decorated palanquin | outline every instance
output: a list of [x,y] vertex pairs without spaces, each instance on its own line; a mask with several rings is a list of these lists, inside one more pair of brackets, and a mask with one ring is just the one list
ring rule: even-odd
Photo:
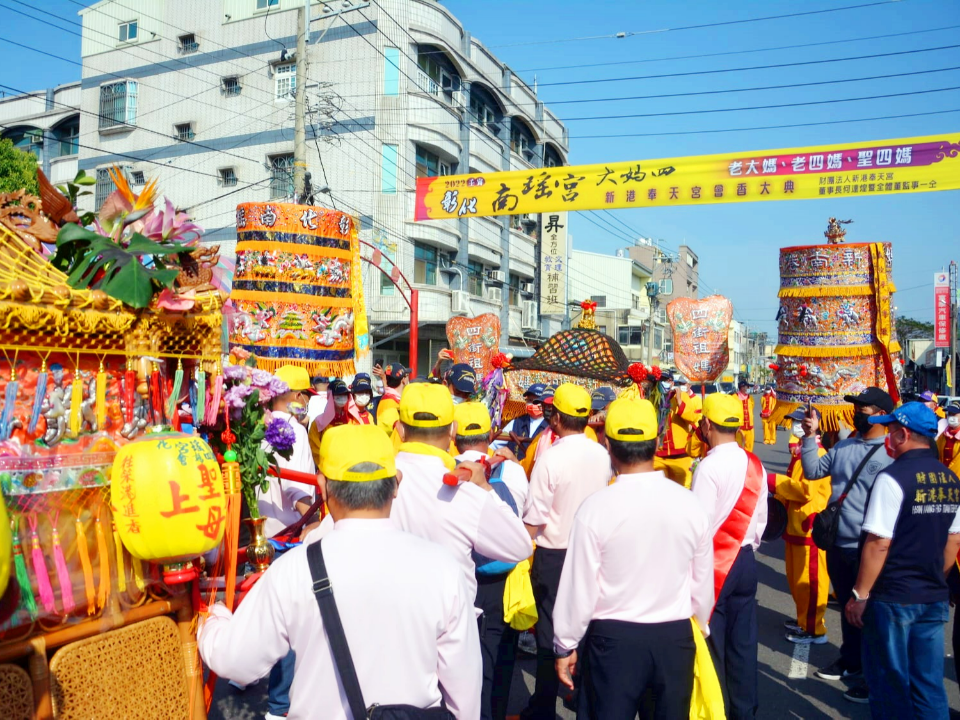
[[[173,432],[150,434],[152,426],[180,424],[180,399],[197,388],[189,379],[216,376],[222,351],[222,297],[208,282],[217,249],[209,248],[184,258],[166,308],[158,295],[138,310],[98,289],[71,287],[75,279],[51,265],[49,244],[57,239],[57,225],[41,213],[39,200],[22,195],[18,200],[0,196],[0,428],[0,687],[0,718],[77,718],[81,717],[204,718],[205,712],[195,637],[195,558],[224,538],[225,492],[215,455],[200,438]],[[116,472],[117,457],[126,452],[132,460]],[[35,213],[17,211],[18,203],[29,203]],[[148,459],[141,444],[153,447]]]
[[[789,247],[781,249],[777,360],[773,367],[777,384],[777,406],[772,416],[778,422],[799,406],[811,403],[820,412],[822,425],[827,430],[838,430],[842,425],[852,427],[852,406],[843,400],[844,395],[857,394],[869,386],[881,387],[898,400],[898,390],[903,371],[891,308],[891,296],[895,289],[892,280],[892,246],[888,243],[833,243],[825,245]],[[830,239],[842,238],[843,233],[835,222],[831,222]]]
[[259,368],[270,370],[288,363],[305,366],[312,375],[345,376],[355,373],[355,360],[370,347],[364,303],[357,220],[348,214],[323,208],[282,203],[246,203],[237,206],[236,221],[237,227],[236,266],[230,298],[237,311],[231,322],[230,343],[257,355]]

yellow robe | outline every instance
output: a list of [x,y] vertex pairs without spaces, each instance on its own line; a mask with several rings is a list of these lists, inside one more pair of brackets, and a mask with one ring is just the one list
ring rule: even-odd
[[398,402],[391,398],[384,397],[380,401],[377,407],[377,423],[389,436],[393,435],[395,423],[399,421]]
[[954,438],[948,428],[937,440],[938,450],[941,462],[949,467],[957,457],[960,457],[960,431],[958,431],[958,437]]
[[654,459],[654,469],[663,471],[665,475],[675,482],[689,489],[692,479],[691,467],[693,460],[688,451],[689,440],[693,433],[694,427],[701,417],[702,411],[702,404],[699,398],[694,399],[688,394],[678,390],[673,394],[660,445]]
[[741,428],[740,432],[742,440],[742,447],[748,452],[752,452],[754,447],[755,434],[754,423],[754,400],[752,396],[748,395],[744,398],[738,394],[737,397],[742,402],[744,410],[744,423]]
[[771,445],[775,445],[777,438],[777,431],[776,424],[770,419],[770,415],[776,407],[776,398],[775,394],[769,393],[764,393],[761,399],[761,417],[763,425],[764,437],[764,444]]
[[[787,508],[787,525],[784,533],[786,569],[787,580],[795,602],[797,624],[807,632],[817,635],[826,634],[824,619],[830,587],[826,563],[826,554],[814,544],[811,536],[813,516],[824,509],[829,501],[832,487],[830,477],[809,481],[804,477],[799,455],[801,447],[797,443],[791,451],[792,456],[787,475],[776,475],[776,496]],[[827,453],[821,446],[817,452],[821,457]]]

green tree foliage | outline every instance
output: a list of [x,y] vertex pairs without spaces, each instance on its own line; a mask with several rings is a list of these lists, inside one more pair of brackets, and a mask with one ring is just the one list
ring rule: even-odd
[[901,317],[896,318],[896,324],[898,339],[902,342],[911,339],[932,339],[934,336],[934,324],[932,323],[915,320],[911,318]]
[[24,189],[35,196],[39,191],[37,176],[37,160],[36,156],[16,148],[10,140],[4,138],[0,143],[0,192],[12,192],[17,190]]

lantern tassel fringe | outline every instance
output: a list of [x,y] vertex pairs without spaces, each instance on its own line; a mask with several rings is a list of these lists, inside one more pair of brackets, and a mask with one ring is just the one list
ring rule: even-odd
[[98,513],[95,524],[95,531],[97,542],[98,558],[100,577],[97,595],[97,607],[103,609],[106,605],[106,600],[110,586],[109,552],[102,524]]
[[13,549],[15,572],[16,579],[20,589],[20,607],[26,610],[32,620],[36,619],[38,615],[36,603],[22,550],[22,545],[19,537],[18,526],[18,521],[15,520],[13,530],[14,534]]
[[[844,428],[853,428],[853,406],[847,403],[839,405],[819,405],[813,402],[813,407],[820,413],[820,427],[822,431],[838,431]],[[778,400],[777,404],[770,417],[771,422],[784,427],[789,427],[793,422],[786,417],[798,409],[806,408],[805,404],[782,401]]]
[[96,591],[93,578],[93,572],[89,554],[88,543],[81,519],[77,516],[75,524],[77,539],[77,550],[81,563],[84,580],[84,587],[87,604],[87,614],[92,616],[96,614]]
[[29,519],[31,530],[31,554],[33,567],[36,578],[41,605],[46,613],[51,614],[56,612],[55,597],[49,576],[43,551],[37,531],[37,521],[34,514]]
[[124,562],[123,556],[124,550],[120,536],[115,523],[113,524],[113,536],[116,554],[117,574],[118,583],[117,587],[119,592],[123,593],[127,590],[127,585]]
[[58,520],[59,512],[54,519],[54,525],[52,533],[52,537],[54,561],[61,593],[61,597],[64,613],[68,614],[72,613],[76,606],[71,579],[64,555],[59,536],[59,532],[56,524]]

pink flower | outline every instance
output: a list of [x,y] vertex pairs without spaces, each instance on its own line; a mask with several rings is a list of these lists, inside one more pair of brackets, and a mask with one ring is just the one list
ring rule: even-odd
[[[176,210],[170,200],[165,198],[165,205],[151,213],[144,223],[142,234],[151,239],[178,242],[190,245],[195,244],[203,231],[201,227],[192,222],[187,214]],[[194,236],[188,240],[191,235]]]

